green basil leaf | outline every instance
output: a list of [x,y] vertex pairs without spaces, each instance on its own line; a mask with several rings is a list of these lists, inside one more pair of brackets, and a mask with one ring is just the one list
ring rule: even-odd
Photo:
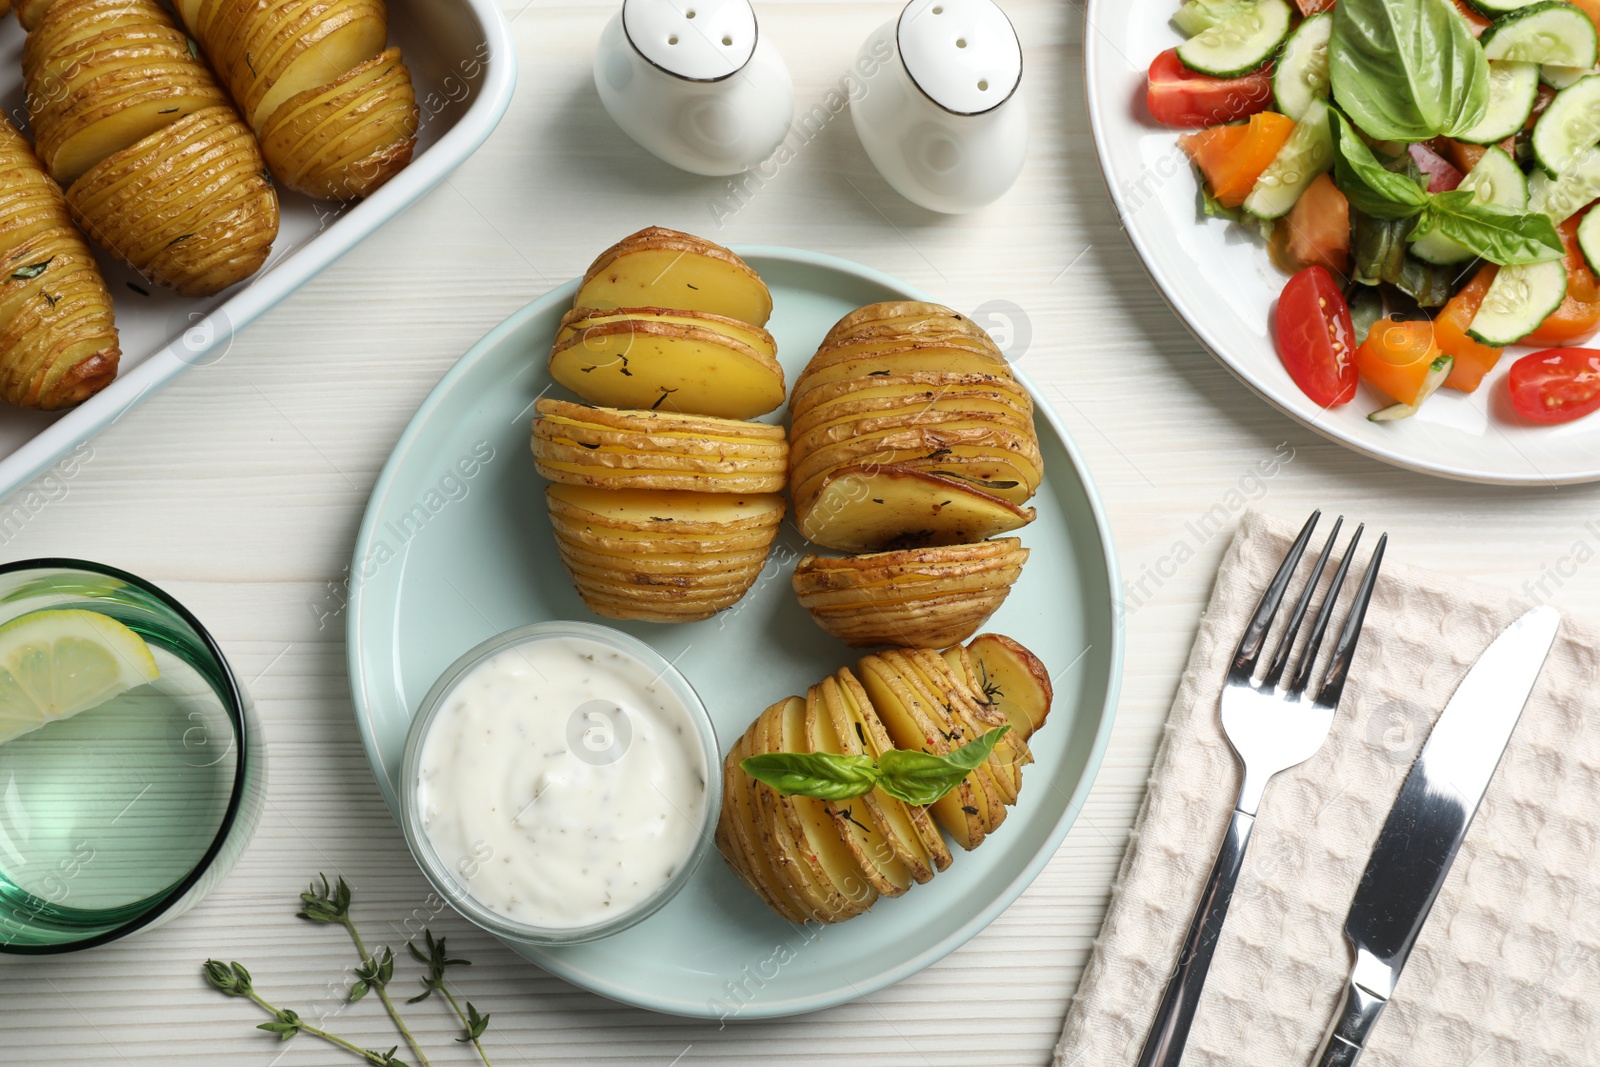
[[879,768],[871,756],[819,753],[769,753],[749,757],[741,762],[741,768],[752,777],[769,785],[785,796],[804,795],[826,800],[848,799],[869,793],[879,783]]
[[1504,266],[1556,260],[1562,257],[1565,247],[1556,227],[1545,214],[1537,212],[1518,212],[1504,206],[1476,202],[1471,191],[1457,190],[1437,195],[1408,239],[1413,240],[1435,229],[1488,261]]
[[1366,135],[1382,140],[1423,141],[1442,134],[1456,135],[1472,128],[1486,115],[1490,81],[1487,60],[1464,19],[1448,0],[1341,0],[1334,8],[1329,54],[1332,95]]
[[974,770],[988,759],[997,743],[1009,729],[1009,725],[990,730],[980,737],[943,756],[911,750],[893,750],[884,753],[878,760],[881,777],[878,785],[886,793],[907,803],[924,806],[936,802],[957,786]]
[[1429,204],[1429,194],[1407,175],[1393,172],[1384,167],[1341,112],[1331,109],[1330,119],[1336,147],[1335,160],[1336,184],[1355,208],[1368,215],[1381,219],[1405,219],[1416,215]]
[[1346,297],[1358,345],[1364,342],[1372,326],[1385,316],[1385,305],[1381,291],[1370,285],[1351,285]]

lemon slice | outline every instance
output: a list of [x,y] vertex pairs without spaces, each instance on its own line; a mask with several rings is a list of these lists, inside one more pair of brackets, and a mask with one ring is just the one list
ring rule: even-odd
[[52,609],[28,613],[0,626],[0,743],[101,704],[132,688],[155,680],[160,672],[146,642],[130,628],[102,613],[79,609]]

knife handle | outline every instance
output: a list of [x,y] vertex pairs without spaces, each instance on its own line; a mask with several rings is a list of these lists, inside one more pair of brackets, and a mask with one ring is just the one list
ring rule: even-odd
[[1176,1067],[1182,1058],[1187,1037],[1217,943],[1239,876],[1255,819],[1253,815],[1234,810],[1213,868],[1182,946],[1175,970],[1169,981],[1138,1062],[1139,1067]]
[[1315,1061],[1316,1067],[1354,1067],[1361,1054],[1372,1027],[1386,1006],[1388,1001],[1351,981],[1347,985],[1341,1004],[1335,1014],[1333,1023],[1319,1048]]

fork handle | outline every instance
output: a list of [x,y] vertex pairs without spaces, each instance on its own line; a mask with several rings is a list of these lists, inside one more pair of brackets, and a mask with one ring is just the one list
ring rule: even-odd
[[1234,809],[1209,878],[1182,946],[1174,973],[1169,980],[1138,1062],[1138,1067],[1177,1067],[1182,1058],[1187,1037],[1239,876],[1256,817]]

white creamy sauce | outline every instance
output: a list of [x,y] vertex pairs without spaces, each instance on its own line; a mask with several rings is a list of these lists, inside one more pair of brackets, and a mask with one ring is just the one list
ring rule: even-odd
[[514,921],[547,928],[568,929],[589,926],[626,912],[659,890],[692,854],[704,820],[706,767],[691,712],[654,669],[622,652],[580,637],[538,639],[503,650],[466,673],[448,695],[423,741],[418,786],[424,831],[444,864],[476,901]]

